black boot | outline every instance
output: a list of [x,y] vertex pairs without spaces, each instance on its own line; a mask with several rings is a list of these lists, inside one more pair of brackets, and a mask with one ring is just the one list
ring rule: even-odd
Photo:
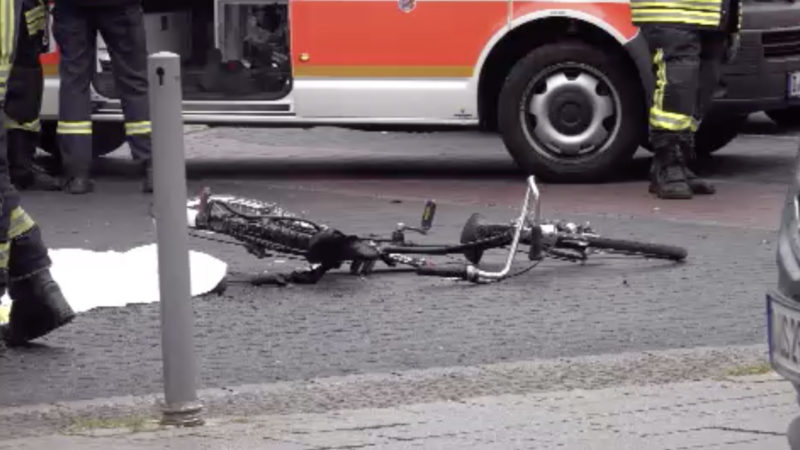
[[94,188],[94,183],[87,177],[73,177],[67,178],[64,182],[62,187],[64,191],[74,195],[78,195],[87,194],[93,192]]
[[50,274],[49,270],[45,270],[27,278],[11,282],[9,286],[9,295],[12,299],[9,323],[2,330],[2,336],[7,345],[12,346],[22,345],[32,340],[39,338],[72,321],[76,315],[63,295],[59,286]]
[[703,195],[713,195],[716,191],[715,187],[708,181],[696,175],[696,173],[689,167],[697,164],[697,156],[694,147],[694,138],[682,143],[681,147],[683,156],[685,162],[685,170],[687,182],[694,194]]
[[650,173],[651,182],[649,188],[649,192],[656,194],[659,198],[666,199],[689,199],[693,198],[693,194],[686,177],[686,168],[679,147],[675,146],[668,146],[656,149]]
[[703,195],[710,195],[715,194],[716,190],[713,184],[706,180],[697,176],[692,170],[687,167],[685,168],[687,182],[691,189],[694,194]]
[[51,191],[60,189],[58,181],[33,163],[39,133],[18,129],[10,129],[8,133],[8,156],[9,172],[12,183],[19,190],[40,190]]
[[61,189],[59,181],[54,177],[45,172],[43,168],[33,165],[30,173],[12,179],[12,182],[18,190],[57,191]]
[[153,176],[152,167],[149,163],[145,167],[144,175],[142,183],[142,193],[153,193]]

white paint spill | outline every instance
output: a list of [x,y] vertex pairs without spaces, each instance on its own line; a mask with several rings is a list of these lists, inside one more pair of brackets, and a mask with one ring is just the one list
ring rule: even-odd
[[[101,307],[123,307],[129,304],[158,302],[160,295],[158,283],[157,254],[156,243],[135,248],[125,252],[98,252],[89,250],[68,248],[50,250],[50,256],[53,262],[51,272],[73,309],[78,313]],[[227,264],[212,256],[196,251],[190,251],[191,283],[191,296],[198,296],[210,292],[223,280],[227,272]],[[0,306],[0,323],[6,322],[10,299],[5,293]]]

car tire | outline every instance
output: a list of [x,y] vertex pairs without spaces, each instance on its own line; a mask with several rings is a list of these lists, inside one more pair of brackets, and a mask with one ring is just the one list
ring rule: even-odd
[[628,163],[644,138],[646,130],[646,112],[643,91],[636,71],[621,55],[615,56],[607,50],[578,41],[568,41],[560,43],[544,45],[533,50],[515,64],[505,81],[501,90],[498,107],[498,128],[508,151],[522,170],[548,181],[582,182],[607,179]]
[[703,120],[695,135],[695,152],[699,155],[708,155],[717,151],[725,147],[739,135],[742,124],[747,120],[748,115],[736,115],[732,116],[724,115],[710,115]]
[[[94,122],[93,127],[92,144],[94,157],[103,156],[117,150],[126,140],[124,124],[120,122]],[[39,147],[46,152],[54,156],[60,156],[60,152],[56,130],[57,128],[57,122],[53,121],[43,121],[40,137]]]
[[766,111],[765,112],[768,117],[779,126],[788,128],[800,126],[800,106],[793,106],[784,108]]

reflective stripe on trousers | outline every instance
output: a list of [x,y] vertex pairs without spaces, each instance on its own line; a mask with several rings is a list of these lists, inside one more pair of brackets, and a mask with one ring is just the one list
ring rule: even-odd
[[62,135],[66,134],[87,135],[92,135],[92,125],[91,121],[59,121],[57,127],[57,133]]
[[126,135],[131,136],[136,135],[147,134],[151,133],[151,121],[139,121],[135,122],[125,122]]
[[664,110],[664,97],[668,82],[666,70],[666,65],[664,61],[664,53],[663,49],[659,49],[655,52],[653,63],[656,69],[656,87],[654,93],[653,104],[650,109],[649,123],[654,128],[673,131],[691,130],[695,122],[694,118],[688,115],[672,112]]
[[7,116],[4,126],[7,129],[16,129],[33,132],[41,132],[41,123],[39,119],[29,122],[23,122],[21,123]]
[[6,241],[0,241],[0,270],[8,270],[9,266],[12,241],[28,232],[37,225],[34,221],[22,208],[18,206],[11,211],[9,225]]
[[33,228],[36,224],[32,218],[21,207],[17,207],[12,212],[10,218],[10,222],[8,234],[9,239],[12,240],[24,234]]

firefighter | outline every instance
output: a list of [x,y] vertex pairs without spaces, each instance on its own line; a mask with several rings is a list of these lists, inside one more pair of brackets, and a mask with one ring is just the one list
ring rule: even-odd
[[[0,328],[0,336],[6,345],[19,345],[43,336],[73,320],[75,314],[65,298],[57,282],[52,278],[49,268],[51,264],[47,248],[44,244],[39,227],[21,206],[20,197],[11,183],[7,158],[7,131],[5,126],[0,126],[0,295],[7,291],[12,301],[8,323]],[[9,74],[13,67],[17,37],[24,35],[21,18],[23,0],[0,0],[0,71],[0,100],[3,104],[0,110],[0,120],[5,123],[5,92]]]
[[5,104],[6,120],[4,125],[7,130],[7,152],[11,181],[19,189],[60,190],[59,182],[33,163],[41,127],[39,117],[42,102],[43,84],[43,70],[39,57],[46,45],[47,9],[43,0],[23,0],[14,64],[9,77]]
[[664,199],[690,199],[695,194],[715,194],[714,186],[696,175],[688,166],[695,160],[694,136],[719,86],[722,65],[734,57],[738,48],[742,8],[739,0],[630,0],[633,25],[639,26],[650,48],[655,78],[655,87],[651,97],[649,114],[650,140],[654,154],[650,175],[649,191]]
[[74,194],[84,194],[93,190],[90,172],[93,153],[90,92],[89,88],[95,72],[96,39],[98,31],[109,49],[115,85],[121,99],[125,120],[126,135],[132,154],[144,179],[143,192],[152,192],[151,148],[149,111],[148,84],[146,71],[147,55],[141,0],[57,0],[54,11],[54,35],[60,51],[59,73],[60,80],[58,133],[65,175],[64,190]]

